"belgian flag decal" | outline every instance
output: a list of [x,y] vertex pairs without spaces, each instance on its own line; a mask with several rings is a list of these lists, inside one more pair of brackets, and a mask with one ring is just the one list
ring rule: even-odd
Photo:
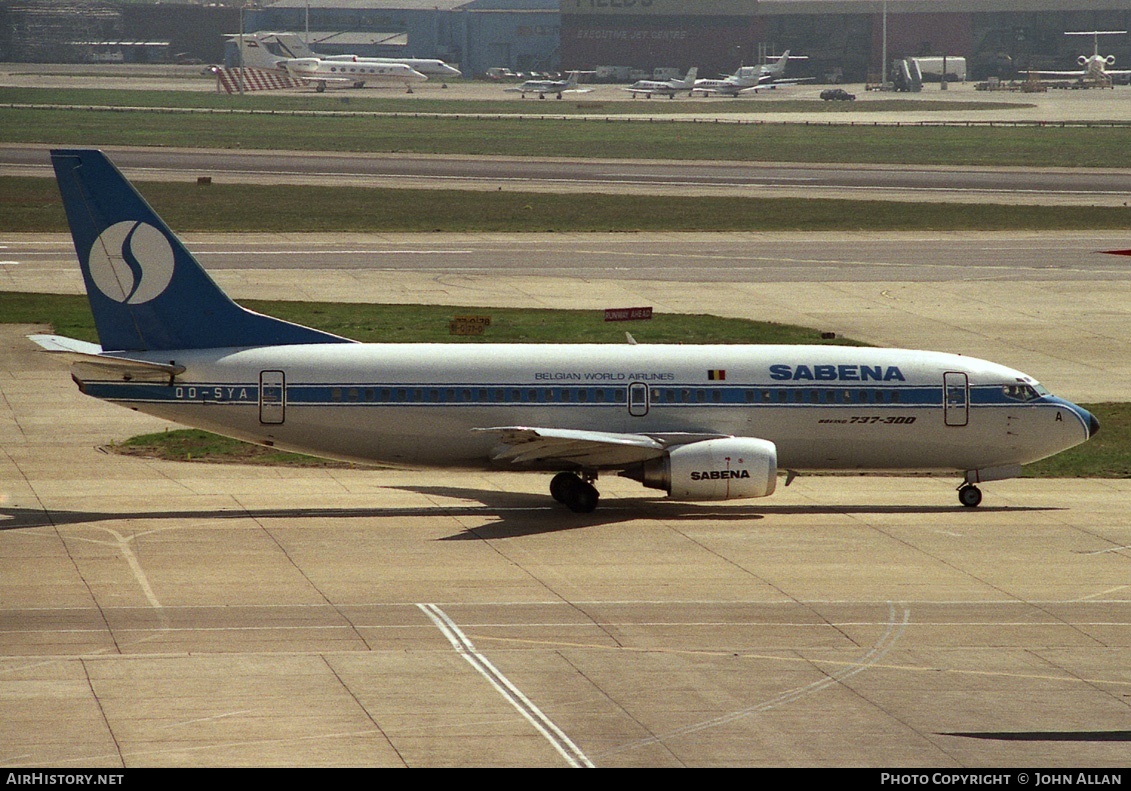
[[722,381],[726,380],[726,371],[722,369],[713,369],[707,371],[707,377],[709,381]]

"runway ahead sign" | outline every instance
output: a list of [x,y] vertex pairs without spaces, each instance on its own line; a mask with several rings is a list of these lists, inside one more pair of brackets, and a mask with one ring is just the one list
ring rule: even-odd
[[608,309],[604,310],[604,321],[608,322],[613,321],[651,320],[652,316],[652,306],[646,307],[636,307],[630,308]]
[[450,335],[464,336],[479,335],[483,335],[486,328],[490,325],[491,321],[490,316],[456,316],[449,322],[449,331]]

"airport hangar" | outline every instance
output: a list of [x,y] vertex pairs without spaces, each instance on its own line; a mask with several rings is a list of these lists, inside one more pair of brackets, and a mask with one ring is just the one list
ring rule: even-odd
[[[698,67],[701,76],[727,72],[788,49],[807,58],[790,65],[791,74],[827,81],[862,82],[879,79],[885,44],[889,60],[930,55],[964,56],[970,78],[1008,77],[1018,70],[1076,68],[1076,57],[1091,50],[1091,41],[1063,33],[1088,30],[1131,31],[1131,9],[1124,0],[702,0],[322,0],[281,0],[243,11],[244,30],[308,31],[315,51],[385,56],[437,57],[459,65],[467,76],[479,76],[494,66],[520,71],[555,71],[613,66],[648,72]],[[223,58],[224,35],[240,30],[240,10],[234,6],[177,3],[119,4],[96,0],[0,0],[0,56],[11,61],[62,62],[94,59],[81,40],[166,41],[162,52],[215,63]],[[1100,49],[1122,67],[1131,63],[1131,35],[1101,36]]]
[[[645,71],[698,67],[701,75],[725,73],[787,49],[808,59],[791,64],[791,73],[828,82],[879,81],[886,29],[888,59],[934,55],[966,57],[969,78],[1009,77],[1022,68],[1076,68],[1076,57],[1091,49],[1091,41],[1063,34],[1072,30],[1131,31],[1131,11],[1124,0],[886,0],[581,0],[280,0],[248,15],[259,30],[351,31],[352,40],[320,32],[311,39],[315,49],[331,51],[347,42],[369,54],[438,57],[460,65],[466,75],[477,77],[493,66],[517,71],[587,69],[610,65]],[[1118,64],[1131,64],[1131,35],[1100,37],[1101,53],[1114,55]],[[369,33],[381,33],[381,38],[359,39]]]

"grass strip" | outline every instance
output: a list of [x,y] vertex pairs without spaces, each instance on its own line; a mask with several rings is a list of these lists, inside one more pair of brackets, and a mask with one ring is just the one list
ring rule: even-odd
[[[168,224],[179,232],[385,232],[591,232],[768,231],[1124,230],[1131,228],[1131,209],[1124,207],[1011,205],[791,198],[691,197],[660,195],[565,194],[466,190],[416,190],[353,187],[222,184],[222,173],[207,187],[192,183],[139,182],[134,184]],[[0,177],[0,233],[66,232],[67,224],[54,181],[31,177]],[[332,206],[334,211],[311,211],[317,206]]]
[[[379,304],[246,300],[240,304],[258,312],[365,342],[624,343],[626,330],[640,343],[724,344],[774,343],[789,344],[860,344],[843,338],[824,339],[820,331],[804,327],[706,315],[657,314],[649,321],[605,322],[603,311],[458,307],[427,305],[383,305]],[[86,296],[7,292],[0,292],[0,322],[51,325],[57,334],[93,342],[98,340]],[[490,316],[490,325],[482,336],[450,336],[449,322],[456,316]]]
[[26,108],[0,106],[0,142],[93,146],[118,145],[471,155],[589,157],[636,159],[661,157],[674,160],[815,162],[1038,167],[1131,168],[1131,126],[972,126],[874,125],[864,119],[856,125],[809,123],[720,123],[713,119],[691,122],[644,118],[579,120],[518,117],[335,116],[323,117],[218,112],[185,114],[158,110]]
[[1131,478],[1131,402],[1082,405],[1096,416],[1101,426],[1100,432],[1087,442],[1024,468],[1025,477],[1045,478],[1064,477],[1109,478]]
[[181,429],[136,436],[119,443],[114,443],[106,448],[112,452],[123,455],[171,461],[218,463],[311,468],[349,468],[355,466],[348,463],[277,450],[244,442],[197,429]]
[[646,113],[652,116],[674,115],[714,117],[719,115],[761,113],[771,116],[786,113],[841,113],[848,109],[866,116],[872,113],[982,111],[992,113],[1033,107],[1033,103],[1013,101],[968,101],[902,97],[869,98],[847,108],[841,103],[807,99],[786,99],[759,97],[744,101],[708,99],[652,100],[604,100],[599,94],[561,101],[525,99],[505,95],[505,85],[499,85],[494,98],[452,99],[429,89],[420,90],[410,97],[391,91],[334,91],[326,94],[306,93],[249,92],[242,96],[194,91],[175,91],[85,88],[0,87],[0,104],[167,109],[205,109],[240,113],[384,113],[454,115],[496,115],[543,114],[605,117]]

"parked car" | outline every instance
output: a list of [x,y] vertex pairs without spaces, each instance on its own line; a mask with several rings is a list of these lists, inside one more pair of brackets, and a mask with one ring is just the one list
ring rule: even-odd
[[834,100],[844,100],[848,101],[855,100],[856,96],[840,88],[824,90],[820,94],[820,98],[825,101]]

